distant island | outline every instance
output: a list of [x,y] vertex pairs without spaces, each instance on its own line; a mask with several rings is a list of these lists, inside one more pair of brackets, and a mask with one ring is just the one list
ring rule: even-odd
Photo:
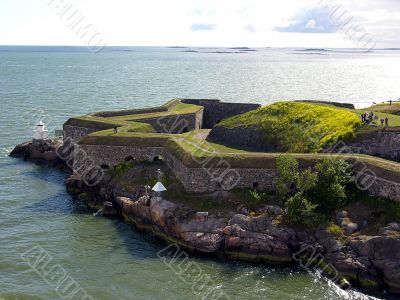
[[[318,269],[344,289],[352,285],[374,295],[383,291],[400,295],[400,102],[378,104],[364,109],[357,109],[351,104],[317,101],[286,101],[264,106],[245,103],[228,103],[215,99],[174,99],[159,107],[101,112],[70,118],[63,126],[63,138],[57,139],[42,138],[37,134],[33,140],[17,146],[10,155],[37,162],[46,163],[70,173],[66,186],[70,193],[87,204],[97,214],[120,217],[140,230],[151,232],[162,239],[196,253],[212,255],[222,258],[280,265],[299,265],[306,269]],[[38,124],[37,132],[45,130],[43,124]],[[238,50],[249,50],[244,48],[231,48]]]

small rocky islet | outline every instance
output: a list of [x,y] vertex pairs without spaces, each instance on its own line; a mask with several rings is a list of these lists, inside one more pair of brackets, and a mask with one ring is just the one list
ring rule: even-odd
[[[68,120],[64,126],[64,139],[35,140],[18,145],[9,155],[37,162],[48,164],[71,174],[66,183],[66,189],[93,209],[100,210],[104,216],[117,216],[141,230],[151,232],[162,239],[194,253],[212,255],[222,258],[280,265],[298,265],[309,270],[319,269],[341,287],[353,286],[373,295],[385,292],[400,295],[400,221],[397,214],[400,198],[400,170],[398,162],[400,157],[400,117],[380,106],[368,110],[390,117],[390,126],[382,128],[377,124],[363,124],[359,118],[359,111],[350,106],[340,107],[332,103],[288,102],[267,106],[227,103],[215,100],[176,99],[159,108],[96,113]],[[331,155],[341,158],[342,154],[326,153],[337,140],[343,140],[352,152],[344,158],[350,163],[362,161],[386,184],[371,185],[363,194],[337,208],[329,217],[312,226],[291,221],[286,204],[276,193],[276,185],[280,175],[276,166],[278,152],[292,152],[302,171]],[[154,184],[161,180],[168,190],[161,197],[148,191],[147,186]],[[287,128],[276,126],[280,121],[283,125],[295,122],[297,133],[307,131],[305,135],[288,136]],[[93,166],[100,167],[102,176],[94,183],[84,178],[93,174]],[[231,170],[238,171],[240,178],[232,190],[232,176],[223,177]],[[314,138],[310,143],[304,143],[307,133]],[[85,167],[92,170],[83,174],[76,171]],[[307,121],[306,114],[314,116],[312,124]],[[68,148],[68,159],[59,153]],[[226,162],[229,167],[222,171],[221,162]],[[207,212],[207,216],[199,218],[199,212]],[[88,156],[81,160],[78,151]],[[71,143],[73,147],[65,147],[66,141]],[[157,179],[157,172],[164,175]],[[275,120],[278,110],[280,118]],[[299,116],[299,104],[302,108]]]

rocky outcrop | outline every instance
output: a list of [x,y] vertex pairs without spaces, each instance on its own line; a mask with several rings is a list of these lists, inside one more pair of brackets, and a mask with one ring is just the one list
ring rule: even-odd
[[[346,235],[341,238],[329,232],[325,226],[321,226],[315,231],[295,229],[282,224],[278,221],[283,211],[277,206],[265,206],[263,215],[252,217],[241,214],[232,214],[229,218],[211,214],[206,220],[198,220],[195,212],[186,206],[148,196],[141,192],[133,193],[135,198],[122,196],[118,196],[117,187],[103,186],[88,192],[92,194],[92,200],[88,200],[89,205],[99,208],[99,203],[112,200],[118,213],[127,222],[133,224],[140,230],[151,232],[158,237],[192,252],[213,255],[224,256],[229,259],[281,265],[300,263],[302,267],[309,270],[318,269],[344,288],[351,286],[360,287],[365,291],[374,293],[385,290],[400,295],[400,224],[392,223],[381,229],[379,236],[368,236]],[[69,190],[81,191],[86,189],[76,180],[70,180],[66,183]],[[337,221],[339,225],[351,217],[347,212],[337,212]]]
[[367,257],[373,266],[381,276],[383,280],[383,284],[389,292],[400,294],[400,232],[391,230],[390,229],[385,231],[386,235],[373,237],[369,236],[360,236],[356,238],[352,238],[350,241],[350,245],[355,249],[360,256]]
[[57,154],[57,148],[62,145],[62,140],[57,139],[53,140],[50,139],[41,141],[37,140],[30,141],[17,145],[12,151],[9,156],[40,163],[46,164],[64,171],[69,172],[69,169],[65,163]]

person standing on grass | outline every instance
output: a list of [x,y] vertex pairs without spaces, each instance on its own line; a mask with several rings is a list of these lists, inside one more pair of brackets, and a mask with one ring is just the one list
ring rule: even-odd
[[385,121],[385,119],[383,118],[381,118],[381,125],[383,128]]
[[118,133],[118,127],[116,125],[114,128],[114,134]]
[[389,120],[387,116],[386,115],[385,122],[385,126],[387,129],[389,122]]

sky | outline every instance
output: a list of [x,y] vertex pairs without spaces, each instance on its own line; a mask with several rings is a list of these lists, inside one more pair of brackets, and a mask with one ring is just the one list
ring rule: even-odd
[[0,0],[0,45],[56,45],[137,46],[207,46],[230,47],[236,46],[259,47],[378,48],[400,48],[400,0],[280,0],[276,1],[258,0],[99,0]]

